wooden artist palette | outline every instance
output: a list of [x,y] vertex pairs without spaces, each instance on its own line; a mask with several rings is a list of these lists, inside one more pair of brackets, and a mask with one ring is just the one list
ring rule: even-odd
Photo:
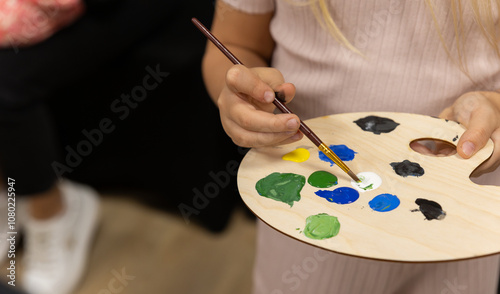
[[[338,188],[353,188],[350,177],[338,167],[320,159],[318,150],[307,138],[295,143],[276,147],[254,148],[243,158],[238,175],[238,185],[241,196],[248,207],[262,220],[275,229],[291,237],[312,245],[343,254],[383,260],[414,262],[426,262],[464,259],[500,253],[500,186],[478,186],[468,178],[472,171],[489,157],[494,149],[492,140],[470,160],[464,160],[457,154],[445,157],[423,155],[412,150],[409,145],[413,140],[427,138],[443,140],[455,145],[465,128],[454,122],[420,115],[397,113],[347,113],[316,118],[307,121],[308,125],[326,144],[343,145],[356,152],[353,160],[344,162],[356,173],[373,172],[383,179],[380,187],[359,193],[359,198],[351,203],[339,204],[316,194],[320,190],[332,192]],[[261,196],[256,189],[256,183],[274,173],[290,173],[303,176],[305,182],[300,192],[300,200],[288,204],[271,198]],[[314,239],[306,236],[306,218],[319,214],[336,217],[341,226],[335,236],[322,239]],[[327,171],[337,176],[337,184],[328,188],[318,188],[308,183],[309,176],[315,171]],[[365,118],[372,116],[395,121],[395,129],[382,131],[378,134],[365,130],[354,121],[365,122],[364,129],[376,127]],[[405,160],[417,164],[425,171],[421,176],[399,176],[392,167]],[[387,210],[382,207],[372,208],[375,196],[389,194],[398,198],[398,205]],[[283,155],[302,147],[310,152],[310,157],[302,162],[283,160]],[[433,218],[426,209],[435,204],[442,208],[443,213]]]

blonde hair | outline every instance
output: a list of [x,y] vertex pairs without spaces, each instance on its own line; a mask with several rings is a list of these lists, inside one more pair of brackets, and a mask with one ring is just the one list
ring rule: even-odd
[[[453,20],[454,30],[455,30],[456,58],[452,58],[452,52],[445,43],[443,35],[440,28],[434,7],[431,0],[425,0],[426,3],[430,11],[437,31],[442,44],[447,54],[459,67],[470,78],[467,66],[466,55],[463,53],[466,40],[463,24],[464,5],[462,0],[449,0]],[[493,14],[493,7],[495,4],[498,11],[500,12],[500,0],[469,0],[468,3],[472,11],[475,22],[479,27],[483,36],[494,50],[499,58],[500,56],[500,52],[498,44],[499,40],[497,32],[498,28],[495,24],[495,20]]]
[[[475,22],[479,27],[483,35],[500,58],[500,49],[498,45],[499,40],[498,33],[498,28],[495,24],[495,19],[492,11],[495,5],[498,13],[500,13],[500,0],[448,0],[450,4],[455,32],[456,58],[453,58],[452,50],[446,45],[436,14],[436,10],[432,0],[421,0],[425,2],[431,14],[438,34],[442,44],[447,54],[460,68],[464,73],[468,74],[466,58],[463,53],[465,44],[465,34],[463,24],[464,2],[468,2],[473,14]],[[343,34],[334,21],[327,3],[329,0],[310,0],[297,2],[296,0],[285,0],[299,6],[309,6],[320,24],[327,29],[332,36],[341,44],[352,51],[362,56],[364,56]]]

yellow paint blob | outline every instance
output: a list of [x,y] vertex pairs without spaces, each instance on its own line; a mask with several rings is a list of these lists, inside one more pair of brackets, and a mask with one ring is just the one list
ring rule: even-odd
[[307,149],[303,148],[297,148],[295,150],[284,155],[283,155],[282,159],[285,160],[296,162],[303,162],[307,160],[310,156],[310,152]]

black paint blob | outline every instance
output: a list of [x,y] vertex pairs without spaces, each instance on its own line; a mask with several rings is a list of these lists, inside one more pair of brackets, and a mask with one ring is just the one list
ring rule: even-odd
[[374,116],[366,116],[368,117],[358,119],[358,120],[354,121],[362,130],[366,131],[371,132],[378,135],[382,133],[388,133],[393,131],[399,124],[391,119],[382,117]]
[[427,220],[431,220],[435,219],[440,220],[444,219],[446,215],[446,212],[442,209],[441,205],[434,201],[429,200],[425,199],[419,198],[414,202],[418,205],[419,205],[419,209],[412,210],[412,212],[419,211],[424,215]]
[[412,176],[421,176],[424,174],[424,170],[418,163],[412,162],[408,160],[405,160],[401,162],[397,162],[389,163],[397,174],[403,177]]

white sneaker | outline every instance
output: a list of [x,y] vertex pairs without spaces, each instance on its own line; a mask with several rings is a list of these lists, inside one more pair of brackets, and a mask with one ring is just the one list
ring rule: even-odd
[[99,201],[96,192],[86,186],[79,185],[68,181],[61,181],[59,185],[63,196],[65,208],[64,212],[54,218],[44,221],[40,221],[27,217],[23,223],[26,243],[25,251],[24,272],[22,278],[23,287],[29,294],[67,294],[72,292],[78,283],[84,271],[92,239],[97,225],[99,206]]

